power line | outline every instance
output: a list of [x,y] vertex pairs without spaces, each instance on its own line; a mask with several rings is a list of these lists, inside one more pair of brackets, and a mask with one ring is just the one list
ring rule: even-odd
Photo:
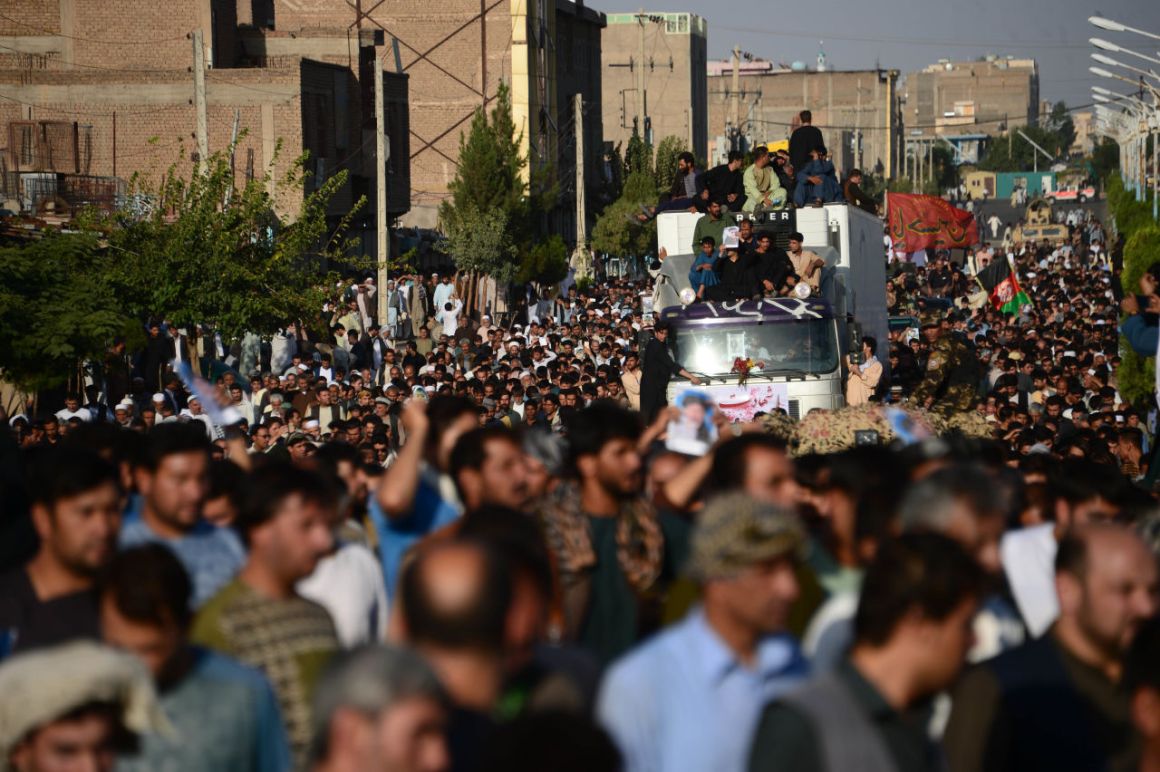
[[992,48],[1078,49],[1086,49],[1090,47],[1090,43],[1032,43],[1021,41],[986,41],[939,40],[930,38],[882,37],[856,36],[833,34],[829,31],[815,30],[808,31],[802,30],[771,29],[752,27],[733,27],[717,25],[714,29],[746,33],[755,33],[777,37],[816,39],[820,38],[853,42],[889,43],[919,46],[945,47]]

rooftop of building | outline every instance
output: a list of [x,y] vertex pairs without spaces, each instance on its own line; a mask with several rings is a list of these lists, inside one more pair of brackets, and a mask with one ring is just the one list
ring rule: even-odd
[[[665,33],[669,35],[684,35],[691,34],[707,38],[707,23],[705,19],[693,13],[682,12],[646,11],[642,15],[657,24],[663,24]],[[609,27],[620,25],[638,24],[638,13],[610,13],[605,16]]]

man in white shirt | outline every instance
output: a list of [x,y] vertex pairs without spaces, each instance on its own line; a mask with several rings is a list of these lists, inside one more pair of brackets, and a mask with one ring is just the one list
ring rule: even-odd
[[77,418],[85,422],[89,422],[92,417],[91,413],[87,410],[81,408],[79,397],[73,393],[69,393],[65,399],[65,407],[55,413],[55,416],[62,425],[66,423],[73,418]]
[[463,308],[463,303],[453,294],[451,294],[449,300],[442,304],[436,314],[436,321],[440,322],[443,326],[443,334],[453,339],[458,329],[458,317]]
[[433,301],[434,307],[437,311],[444,308],[446,303],[449,301],[454,293],[454,286],[451,282],[451,277],[448,275],[444,275],[440,283],[435,286],[433,294]]
[[883,373],[883,367],[876,357],[877,341],[871,337],[864,337],[862,348],[862,361],[860,365],[849,361],[849,377],[846,390],[846,397],[847,405],[859,405],[868,403],[874,395]]

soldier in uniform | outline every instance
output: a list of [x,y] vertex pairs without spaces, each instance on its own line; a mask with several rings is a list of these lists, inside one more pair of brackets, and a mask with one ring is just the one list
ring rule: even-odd
[[952,333],[944,331],[940,319],[933,315],[923,317],[921,332],[931,348],[923,379],[916,388],[911,398],[916,405],[944,415],[967,411],[973,406],[976,395],[978,363],[972,349]]

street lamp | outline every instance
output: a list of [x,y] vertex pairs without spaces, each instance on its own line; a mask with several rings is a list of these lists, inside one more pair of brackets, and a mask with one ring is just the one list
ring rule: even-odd
[[1092,16],[1087,20],[1095,26],[1108,31],[1119,32],[1131,32],[1145,36],[1153,39],[1160,40],[1160,35],[1152,33],[1136,28],[1128,26],[1116,21],[1099,16]]
[[1105,65],[1118,67],[1139,73],[1143,76],[1153,78],[1160,82],[1160,75],[1151,70],[1146,70],[1130,65],[1121,62],[1103,54],[1096,53],[1092,53],[1091,58],[1100,63]]
[[1123,47],[1111,42],[1098,38],[1089,38],[1089,42],[1097,48],[1115,53],[1127,54],[1155,64],[1160,64],[1160,60],[1134,51]]

